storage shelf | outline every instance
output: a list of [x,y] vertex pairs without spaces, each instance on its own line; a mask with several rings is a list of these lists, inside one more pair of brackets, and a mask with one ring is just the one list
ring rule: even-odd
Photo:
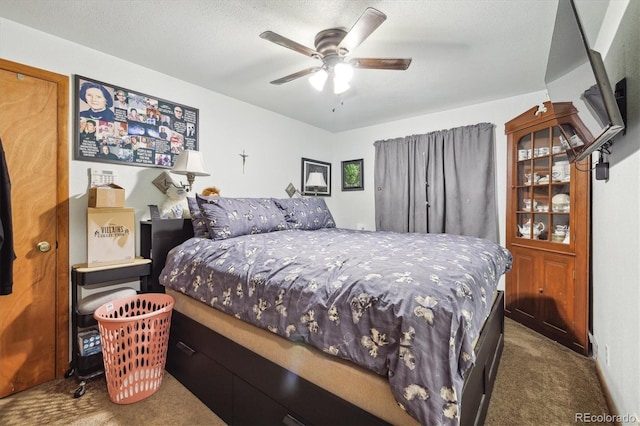
[[134,262],[114,265],[90,267],[86,264],[76,264],[71,267],[71,282],[72,292],[71,296],[72,308],[72,358],[70,366],[65,377],[74,375],[81,383],[73,396],[78,397],[83,396],[85,389],[84,381],[104,374],[104,369],[102,352],[85,356],[80,355],[78,340],[78,334],[80,330],[97,325],[97,321],[93,318],[93,313],[78,313],[79,300],[78,287],[94,286],[99,287],[108,287],[120,282],[127,281],[139,280],[141,292],[148,292],[148,278],[151,273],[151,260],[137,257]]

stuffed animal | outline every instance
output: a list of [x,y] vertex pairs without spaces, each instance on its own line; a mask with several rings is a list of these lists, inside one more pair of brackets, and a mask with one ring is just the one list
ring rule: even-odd
[[160,207],[160,213],[161,217],[170,219],[189,218],[190,216],[187,199],[187,192],[184,188],[171,185],[165,193],[167,197]]
[[207,187],[200,193],[204,196],[220,196],[220,190],[216,187]]

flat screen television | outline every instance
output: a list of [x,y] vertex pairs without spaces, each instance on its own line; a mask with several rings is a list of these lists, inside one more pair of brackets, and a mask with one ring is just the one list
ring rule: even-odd
[[566,146],[569,161],[580,161],[604,145],[624,129],[624,123],[600,53],[590,47],[573,0],[559,0],[557,12],[545,77],[547,91],[551,102],[572,102],[580,118],[591,134],[585,134],[577,129],[578,138],[573,138]]

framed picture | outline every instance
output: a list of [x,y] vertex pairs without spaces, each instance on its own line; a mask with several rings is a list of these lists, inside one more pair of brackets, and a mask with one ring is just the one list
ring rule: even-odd
[[342,161],[342,191],[364,190],[363,175],[363,159],[358,159],[356,160]]
[[75,75],[74,160],[102,162],[151,167],[172,168],[179,153],[184,149],[198,150],[198,109],[183,105],[119,86]]
[[325,196],[331,196],[331,165],[330,163],[304,158],[302,158],[301,188],[304,195]]

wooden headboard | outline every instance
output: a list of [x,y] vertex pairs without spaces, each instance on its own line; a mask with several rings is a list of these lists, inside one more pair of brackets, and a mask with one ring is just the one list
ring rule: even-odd
[[154,219],[140,222],[140,256],[152,259],[152,268],[151,275],[149,279],[149,291],[153,292],[164,293],[164,287],[159,284],[159,277],[166,261],[167,254],[170,250],[193,236],[193,230],[191,219]]

